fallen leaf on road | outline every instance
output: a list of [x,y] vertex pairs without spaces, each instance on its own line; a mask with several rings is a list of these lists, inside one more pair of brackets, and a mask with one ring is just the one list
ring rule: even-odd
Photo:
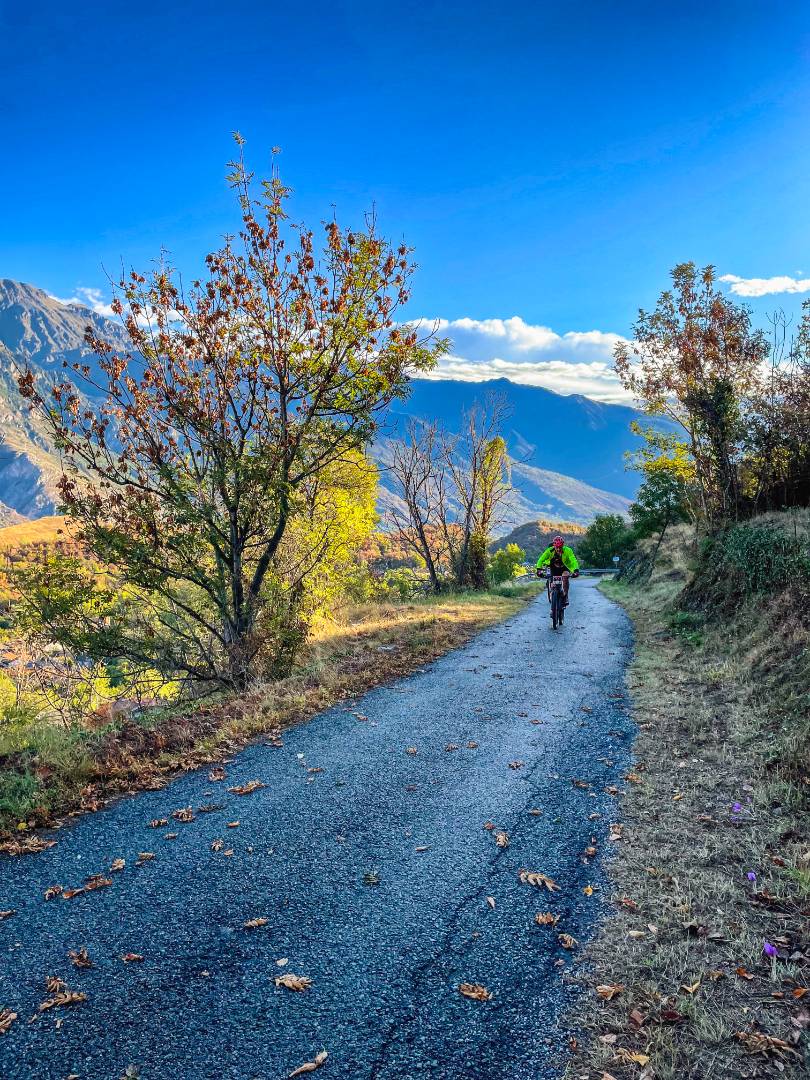
[[240,820],[234,820],[236,821],[227,822],[226,825],[227,828],[236,828],[240,826]]
[[67,989],[67,984],[62,980],[55,976],[50,976],[45,979],[45,985],[46,989],[50,994],[54,994],[66,991]]
[[121,960],[126,963],[134,963],[143,962],[144,958],[143,955],[132,952],[127,953],[122,955]]
[[113,884],[112,879],[106,877],[102,874],[95,874],[87,879],[84,888],[87,891],[93,891],[100,888],[110,887]]
[[243,928],[248,929],[254,929],[266,925],[270,920],[266,917],[258,917],[245,921],[243,924]]
[[282,986],[289,990],[299,992],[308,990],[312,986],[312,981],[309,977],[296,975],[290,972],[274,978],[274,982],[277,987]]
[[553,879],[541,872],[525,870],[519,870],[519,878],[522,883],[531,885],[537,887],[544,887],[551,891],[561,891],[561,888]]
[[480,745],[476,742],[474,741],[470,741],[466,744],[468,749],[477,749]]
[[[487,896],[486,901],[491,909],[495,909],[496,905],[495,898],[491,896]],[[794,993],[795,996],[795,990]]]
[[542,913],[537,913],[534,918],[535,923],[542,926],[549,925],[555,925],[559,922],[560,915],[554,915],[549,912],[544,912]]
[[572,779],[571,783],[575,787],[581,789],[589,789],[591,785],[587,782],[577,779]]
[[63,890],[61,893],[62,899],[69,900],[76,896],[85,893],[85,887],[78,887],[76,888],[71,888]]
[[566,949],[571,951],[578,943],[577,939],[567,933],[563,933],[558,936],[559,943]]
[[448,752],[455,751],[460,749],[459,745],[453,743],[449,743],[445,746],[444,750]]
[[610,1001],[624,990],[624,984],[603,984],[596,987],[596,993],[601,999]]
[[509,763],[509,768],[514,770],[518,770],[524,766],[524,762],[520,760],[516,760]]
[[4,920],[11,917],[16,914],[16,909],[6,909],[4,910],[0,910],[0,921]]
[[197,814],[203,814],[212,813],[224,809],[224,804],[216,804],[212,803],[210,804],[203,804],[197,807]]
[[75,967],[83,969],[92,968],[94,965],[90,958],[86,948],[83,947],[78,950],[70,950],[67,955]]
[[168,825],[168,818],[157,818],[149,821],[149,828],[158,828],[163,827]]
[[0,1011],[0,1034],[5,1034],[10,1028],[12,1023],[18,1018],[18,1014],[8,1009],[5,1008]]
[[[190,806],[174,810],[170,816],[174,819],[186,823],[193,821],[194,817],[193,808]],[[164,820],[163,825],[168,823]]]
[[123,870],[125,866],[125,860],[122,858],[116,858],[112,863],[110,867],[110,872],[119,872]]
[[164,835],[164,840],[172,840],[177,839],[178,833],[170,832]]
[[801,999],[808,993],[808,989],[804,987],[797,987],[792,990],[792,996],[797,999]]
[[211,842],[210,850],[216,852],[220,851],[224,846],[224,842],[220,837]]
[[264,788],[266,785],[262,782],[258,780],[252,780],[241,786],[228,787],[228,792],[241,796],[249,794]]
[[479,1001],[486,1001],[491,1000],[492,994],[483,986],[479,984],[465,983],[461,983],[458,988],[460,993],[464,996],[471,999]]
[[85,993],[66,990],[55,994],[40,1004],[38,1011],[41,1013],[53,1008],[58,1007],[76,1004],[87,1000],[87,996]]
[[593,886],[587,885],[582,890],[583,894],[589,897],[593,895],[594,891]]
[[313,1060],[306,1062],[289,1074],[288,1080],[303,1074],[315,1071],[318,1068],[327,1060],[328,1053],[324,1050],[317,1054]]
[[147,862],[151,861],[155,859],[155,854],[150,852],[139,852],[136,861],[136,865],[140,865]]
[[528,811],[528,813],[533,816],[538,816],[542,814],[542,810],[538,808],[533,808]]
[[415,747],[407,747],[406,749],[406,753],[412,756],[417,754],[417,748]]
[[496,833],[496,838],[495,836],[497,846],[501,848],[505,848],[509,846],[510,841],[507,833],[502,831]]
[[421,845],[414,848],[415,852],[422,853],[429,850],[429,845]]
[[490,821],[486,821],[483,826],[484,830],[491,831],[495,829],[495,824]]
[[754,979],[754,975],[748,972],[745,968],[741,966],[736,969],[736,974],[741,978],[749,981]]
[[223,781],[226,776],[226,772],[224,768],[220,767],[217,767],[209,771],[208,776],[209,781],[214,782]]
[[63,890],[63,886],[59,884],[48,887],[43,894],[44,900],[49,901],[62,894]]
[[618,841],[622,839],[623,831],[623,826],[620,824],[610,824],[608,840],[611,841]]

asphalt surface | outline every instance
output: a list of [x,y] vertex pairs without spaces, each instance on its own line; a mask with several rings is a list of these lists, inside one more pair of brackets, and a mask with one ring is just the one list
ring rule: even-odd
[[[227,780],[211,783],[206,769],[187,774],[163,790],[127,798],[54,834],[59,846],[38,855],[0,860],[0,908],[18,912],[0,923],[0,1005],[20,1014],[0,1043],[1,1080],[118,1080],[129,1069],[143,1080],[279,1080],[323,1049],[329,1053],[318,1080],[501,1080],[548,1080],[560,1076],[569,1037],[565,1017],[577,995],[581,944],[567,951],[557,939],[562,931],[585,943],[605,910],[607,892],[600,859],[620,807],[605,790],[627,771],[632,730],[624,693],[624,671],[632,641],[628,619],[587,580],[575,581],[564,630],[552,632],[544,596],[511,619],[407,679],[324,713],[284,735],[282,748],[254,744],[226,765]],[[127,861],[110,886],[69,898],[42,899],[49,886],[77,887],[120,857]],[[38,1013],[48,975],[59,977],[88,1000]],[[519,881],[520,868],[545,872],[561,886],[552,893]],[[285,972],[311,978],[311,989],[298,993],[273,984]],[[223,804],[186,824],[170,819],[173,809]],[[468,1000],[457,989],[464,982],[484,985],[493,995],[490,1001]],[[96,966],[78,971],[66,955],[84,946]],[[256,779],[267,786],[243,797],[226,789]],[[560,915],[558,927],[536,926],[533,915],[546,910]],[[508,834],[510,844],[500,848],[487,821]],[[242,926],[255,917],[269,920],[254,930]],[[150,820],[165,817],[171,826],[151,829]],[[141,954],[142,962],[122,962],[126,953]],[[594,839],[598,857],[582,855]],[[156,858],[135,865],[143,850]]]

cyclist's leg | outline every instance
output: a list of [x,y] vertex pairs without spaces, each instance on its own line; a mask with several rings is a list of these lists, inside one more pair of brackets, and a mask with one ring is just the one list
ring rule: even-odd
[[568,570],[564,570],[562,574],[563,580],[563,589],[564,603],[566,607],[568,604],[568,599],[569,585],[570,573]]

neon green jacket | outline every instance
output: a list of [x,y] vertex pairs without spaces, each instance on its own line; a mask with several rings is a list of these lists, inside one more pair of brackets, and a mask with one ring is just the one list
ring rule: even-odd
[[[579,564],[573,551],[569,546],[563,545],[561,556],[564,566],[570,571],[574,571],[579,569]],[[537,561],[536,568],[539,569],[549,565],[554,552],[554,546],[550,545],[542,552]]]

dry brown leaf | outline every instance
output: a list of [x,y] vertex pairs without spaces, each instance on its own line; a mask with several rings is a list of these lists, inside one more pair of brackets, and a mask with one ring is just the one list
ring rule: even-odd
[[593,895],[594,891],[593,887],[591,885],[587,885],[582,890],[583,894],[589,897]]
[[47,888],[44,893],[44,900],[49,901],[62,894],[63,890],[63,887],[60,883]]
[[11,917],[16,914],[16,909],[6,909],[4,910],[0,910],[0,921],[4,920]]
[[211,842],[210,850],[217,852],[221,850],[224,846],[224,842],[220,837]]
[[234,854],[234,849],[226,849],[223,853],[224,858],[225,857],[232,857]]
[[509,763],[509,768],[514,770],[518,770],[524,766],[524,762],[521,760],[516,760]]
[[505,848],[508,847],[510,842],[508,834],[502,831],[501,832],[497,832],[495,838],[497,846],[501,848]]
[[618,841],[622,839],[623,831],[623,826],[620,824],[609,824],[609,832],[608,841]]
[[245,921],[243,924],[243,928],[248,929],[254,929],[266,925],[269,921],[269,919],[265,917],[258,917]]
[[459,745],[452,743],[448,743],[444,748],[446,752],[455,751],[461,748]]
[[227,828],[237,828],[241,825],[239,820],[234,820],[236,821],[227,822],[226,825]]
[[170,832],[164,835],[164,840],[173,840],[178,837],[178,833]]
[[121,960],[126,963],[134,963],[143,962],[144,958],[143,955],[132,952],[127,953],[122,955]]
[[78,887],[76,888],[71,888],[63,890],[61,894],[62,898],[66,900],[69,900],[76,896],[85,893],[85,887]]
[[808,989],[804,987],[795,987],[792,991],[792,996],[796,999],[801,999],[808,993]]
[[[495,898],[491,896],[487,896],[486,901],[488,905],[491,909],[495,909],[496,905]],[[795,990],[794,993],[795,995]]]
[[429,850],[429,845],[421,845],[414,848],[416,853],[423,853]]
[[646,1021],[646,1017],[639,1009],[635,1008],[628,1014],[628,1019],[635,1028],[641,1028]]
[[644,1066],[650,1061],[649,1056],[643,1053],[631,1051],[625,1048],[617,1048],[614,1052],[614,1060],[622,1064],[630,1065],[635,1064]]
[[578,943],[577,939],[567,933],[562,933],[557,937],[563,947],[568,950],[573,949]]
[[583,850],[583,855],[586,857],[591,858],[596,856],[597,852],[597,847],[592,845]]
[[542,814],[542,810],[538,808],[532,808],[527,812],[533,816],[539,816]]
[[480,745],[475,741],[470,740],[466,745],[468,749],[477,749]]
[[755,1032],[737,1032],[735,1036],[745,1047],[749,1053],[766,1055],[770,1053],[780,1057],[790,1054],[798,1054],[795,1048],[783,1040],[763,1033]]
[[40,1004],[38,1011],[41,1013],[53,1008],[77,1004],[87,1000],[87,996],[85,993],[66,990],[55,994]]
[[312,981],[309,977],[296,975],[290,972],[274,978],[274,982],[277,987],[282,986],[290,991],[300,992],[308,990],[312,986]]
[[637,939],[644,938],[646,935],[645,931],[635,930],[628,931],[627,936],[632,939]]
[[519,878],[522,883],[531,885],[537,887],[544,887],[551,891],[561,891],[561,888],[553,879],[541,872],[526,870],[522,868],[519,872]]
[[692,984],[681,984],[680,989],[691,995],[695,994],[701,985],[701,981],[698,980]]
[[740,966],[741,967],[736,968],[736,974],[741,978],[749,981],[754,979],[754,975],[748,972],[744,967]]
[[155,860],[155,854],[151,852],[139,852],[136,862],[136,865],[140,865],[147,862]]
[[479,984],[465,983],[461,983],[458,988],[460,993],[464,996],[471,999],[479,1001],[490,1001],[493,995],[483,986]]
[[111,878],[106,877],[102,874],[95,874],[87,879],[84,888],[87,891],[93,891],[100,888],[110,887],[113,883]]
[[125,866],[125,860],[122,858],[116,858],[112,863],[110,867],[110,872],[119,872],[123,870]]
[[243,785],[231,787],[229,787],[228,791],[233,794],[241,796],[249,794],[264,788],[266,785],[262,782],[258,780],[252,780]]
[[318,1052],[312,1061],[307,1061],[289,1074],[288,1080],[293,1080],[293,1078],[316,1070],[327,1060],[328,1054],[325,1050]]
[[549,912],[542,912],[535,915],[534,920],[536,924],[541,926],[552,925],[557,925],[560,917],[559,915],[555,915]]
[[68,956],[75,967],[83,969],[91,968],[94,966],[93,962],[90,958],[86,948],[83,947],[78,950],[72,950],[68,952]]
[[[174,810],[171,815],[172,819],[187,823],[194,820],[194,815],[193,808],[190,806]],[[168,824],[164,820],[163,824]]]
[[638,773],[634,772],[630,772],[624,776],[624,779],[629,782],[636,784],[642,783],[642,777]]
[[66,991],[68,989],[66,982],[55,976],[48,976],[45,980],[45,988],[50,994],[54,994]]
[[409,755],[413,756],[417,754],[417,748],[412,746],[406,748],[406,753]]
[[491,821],[487,821],[483,824],[482,828],[488,831],[491,831],[495,829],[495,825]]
[[601,999],[609,1001],[619,994],[624,990],[624,984],[603,984],[596,987],[596,993]]
[[226,776],[226,770],[222,767],[216,767],[209,771],[208,776],[209,781],[214,782],[219,782],[224,780]]
[[5,1008],[0,1009],[0,1034],[5,1034],[10,1028],[12,1024],[18,1017],[17,1013]]
[[56,846],[57,841],[53,840],[45,840],[35,835],[30,835],[20,839],[12,839],[0,842],[0,852],[14,856],[31,853],[39,852]]
[[164,827],[168,825],[168,818],[157,818],[149,821],[149,827],[154,829]]
[[589,789],[591,785],[587,782],[577,779],[572,779],[571,782],[574,787],[585,790]]

